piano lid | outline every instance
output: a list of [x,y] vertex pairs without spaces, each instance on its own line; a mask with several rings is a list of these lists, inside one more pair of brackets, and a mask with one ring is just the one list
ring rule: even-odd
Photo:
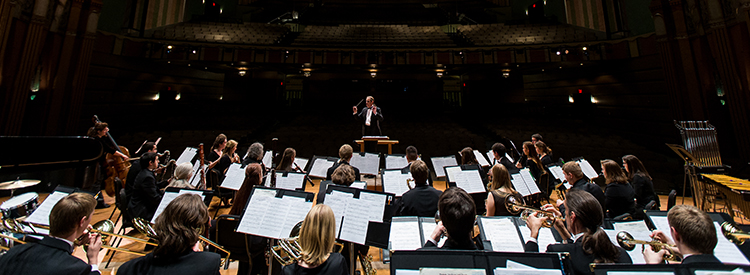
[[23,170],[23,168],[46,169],[51,169],[71,167],[86,165],[96,161],[104,154],[102,146],[100,142],[92,138],[83,136],[0,136],[0,147],[3,152],[0,155],[0,172],[4,173],[12,171]]

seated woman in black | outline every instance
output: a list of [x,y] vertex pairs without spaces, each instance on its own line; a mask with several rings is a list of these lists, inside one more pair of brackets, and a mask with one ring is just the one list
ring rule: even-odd
[[[599,202],[590,193],[580,190],[574,189],[569,191],[564,202],[566,214],[566,223],[558,219],[554,222],[555,229],[568,241],[564,244],[551,244],[546,248],[546,252],[569,252],[572,263],[573,274],[593,274],[589,268],[589,263],[633,263],[631,259],[624,249],[614,245],[601,227],[603,220],[603,213]],[[534,215],[528,216],[527,225],[531,232],[530,240],[525,245],[525,252],[540,252],[536,240],[544,218]],[[542,210],[555,212],[556,217],[562,214],[549,204],[544,206]]]
[[461,159],[461,163],[462,165],[466,165],[479,164],[475,156],[472,148],[470,147],[466,147],[460,151]]
[[472,250],[479,249],[473,239],[474,225],[476,210],[475,203],[471,196],[462,189],[458,187],[452,187],[443,192],[438,201],[438,209],[440,213],[441,220],[435,228],[430,238],[424,245],[424,249],[432,249],[437,248],[437,243],[445,232],[447,235],[447,239],[444,245],[439,249]]
[[602,173],[606,180],[605,192],[604,190],[607,218],[614,218],[626,213],[635,214],[635,193],[626,176],[618,164],[611,160],[601,160]]
[[526,158],[525,162],[519,161],[515,166],[520,169],[525,168],[529,168],[530,173],[534,178],[537,184],[540,188],[540,190],[545,190],[541,186],[540,182],[540,178],[544,171],[541,161],[538,156],[536,149],[533,143],[529,141],[523,142],[523,153]]
[[642,163],[635,155],[627,155],[622,158],[624,168],[627,171],[628,177],[635,193],[636,205],[636,209],[643,209],[651,200],[655,201],[657,209],[660,207],[660,201],[654,190],[652,179]]
[[321,274],[328,275],[349,274],[347,264],[343,256],[338,253],[332,253],[335,240],[335,219],[334,214],[329,206],[322,204],[317,204],[309,211],[302,224],[299,237],[299,243],[301,247],[301,258],[295,263],[283,267],[282,273],[286,275],[297,274]]
[[488,185],[488,190],[490,191],[485,202],[485,204],[487,211],[486,216],[515,216],[506,209],[504,202],[506,197],[516,195],[519,197],[518,193],[512,186],[510,175],[503,164],[496,164],[491,169],[489,174],[491,181]]
[[294,163],[296,155],[296,151],[292,148],[286,148],[283,153],[282,158],[280,162],[277,166],[276,168],[277,172],[281,172],[285,171],[289,172],[300,171],[299,167],[297,167]]
[[183,194],[171,201],[164,210],[164,214],[157,217],[154,227],[156,234],[155,239],[159,244],[152,253],[126,262],[118,269],[117,274],[220,274],[219,270],[221,258],[218,254],[211,252],[201,252],[201,244],[198,236],[204,231],[209,220],[208,211],[200,196],[195,194]]

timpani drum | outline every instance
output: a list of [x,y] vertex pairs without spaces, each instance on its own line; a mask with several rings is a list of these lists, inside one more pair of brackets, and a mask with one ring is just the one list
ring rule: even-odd
[[30,215],[37,207],[39,203],[38,200],[38,193],[33,192],[29,192],[19,195],[15,196],[6,201],[0,205],[0,211],[2,214],[3,219],[15,219],[26,216]]

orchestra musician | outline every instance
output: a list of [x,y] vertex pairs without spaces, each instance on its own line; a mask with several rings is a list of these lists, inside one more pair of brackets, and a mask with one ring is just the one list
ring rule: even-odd
[[[139,174],[142,169],[142,166],[139,160],[132,162],[126,178],[125,185],[126,192],[130,192],[135,181],[136,176]],[[148,152],[157,153],[157,145],[153,142],[145,142],[141,147],[139,152],[141,152],[141,156]]]
[[[523,168],[529,168],[530,172],[536,181],[537,185],[539,185],[539,180],[544,170],[535,148],[532,142],[528,141],[523,143],[523,151],[525,158],[525,163],[522,157],[516,165],[516,168],[522,169]],[[541,191],[545,189],[540,188]]]
[[457,187],[451,187],[443,192],[438,201],[438,208],[441,220],[436,226],[429,239],[425,244],[422,249],[433,249],[437,248],[438,241],[444,234],[448,236],[444,245],[439,249],[468,250],[477,250],[479,249],[472,237],[473,233],[476,210],[475,203],[471,196],[462,189]]
[[657,210],[660,206],[660,201],[654,190],[652,179],[642,163],[635,155],[627,155],[622,157],[623,166],[627,172],[629,180],[630,181],[635,193],[636,205],[636,209],[643,209],[651,200],[655,201]]
[[357,106],[353,106],[353,116],[362,122],[362,136],[381,136],[382,132],[380,126],[380,122],[383,121],[383,117],[381,109],[374,104],[374,97],[370,96],[366,96],[366,107],[359,112]]
[[[675,246],[674,251],[680,253],[683,257],[682,264],[713,263],[719,264],[721,263],[713,254],[716,245],[718,241],[714,223],[708,214],[694,206],[688,205],[677,205],[670,209],[667,215],[668,222],[670,227],[670,239],[664,232],[657,230],[652,232],[651,237],[668,244]],[[659,264],[664,262],[663,258],[667,251],[663,249],[654,253],[650,245],[645,245],[643,253],[645,261],[650,264]]]
[[296,156],[296,151],[292,148],[286,148],[283,153],[280,163],[278,164],[276,168],[277,172],[281,172],[285,171],[290,172],[297,171],[297,169],[294,164],[294,163]]
[[612,218],[628,213],[633,214],[635,213],[635,193],[626,176],[618,164],[612,160],[601,160],[602,173],[606,180],[606,186],[604,191],[605,197],[607,217]]
[[[326,180],[331,180],[331,177],[336,168],[342,165],[346,165],[350,166],[349,161],[351,160],[353,153],[353,148],[348,144],[343,144],[339,150],[339,154],[340,160],[332,165],[327,171]],[[361,177],[360,172],[358,168],[352,166],[352,167],[355,172],[355,181],[360,181]]]
[[136,178],[129,198],[128,210],[132,218],[140,217],[150,222],[162,198],[163,193],[160,189],[164,188],[170,183],[166,180],[161,182],[156,182],[154,171],[158,167],[159,163],[158,155],[149,151],[141,156],[140,161],[146,165]]
[[407,172],[412,162],[416,161],[419,157],[419,155],[416,147],[411,145],[407,147],[405,151],[405,157],[408,163],[406,167],[403,169],[407,169]]
[[294,263],[283,267],[282,274],[289,275],[295,274],[341,275],[348,275],[349,271],[347,262],[341,254],[332,252],[335,240],[335,227],[336,223],[334,214],[331,208],[324,204],[316,204],[308,213],[303,221],[299,236],[299,242],[301,249],[301,259]]
[[[605,197],[604,193],[601,188],[597,185],[589,181],[584,175],[578,163],[571,161],[565,163],[562,167],[563,173],[567,182],[572,185],[571,190],[576,189],[582,190],[587,192],[594,196],[600,204],[601,208],[605,209],[606,206],[605,201]],[[560,208],[560,212],[565,213],[564,208],[563,200],[557,199],[557,207]]]
[[[122,159],[124,161],[128,161],[129,157],[118,150],[117,146],[111,140],[108,135],[109,128],[107,123],[103,122],[96,122],[93,127],[89,128],[87,135],[98,141],[102,146],[104,153],[98,160],[98,165],[96,168],[96,182],[91,186],[83,186],[83,189],[94,193],[98,193],[105,188],[106,171],[107,163],[106,154],[111,154]],[[110,206],[104,202],[102,195],[97,196],[97,208],[107,208]]]
[[223,150],[226,146],[228,141],[227,136],[222,133],[217,136],[212,146],[209,154],[205,160],[209,162],[208,169],[212,169],[220,162],[218,161],[223,154]]
[[[569,252],[572,265],[573,274],[593,274],[589,268],[589,263],[632,263],[632,260],[623,248],[615,246],[601,227],[604,219],[604,214],[597,200],[590,193],[580,190],[570,190],[565,201],[566,222],[556,218],[553,224],[555,228],[567,242],[563,244],[551,244],[546,248],[546,252]],[[525,252],[539,252],[537,240],[543,220],[550,217],[539,217],[534,213],[528,217],[526,223],[531,232],[530,237],[525,246]],[[542,210],[553,212],[558,218],[562,214],[551,205],[542,206]]]
[[414,181],[414,187],[410,190],[404,193],[397,204],[397,216],[409,216],[434,217],[438,209],[438,201],[442,192],[429,185],[427,179],[430,171],[427,165],[422,160],[415,160],[410,165],[410,171]]
[[539,141],[543,141],[543,138],[541,134],[537,133],[533,134],[532,133],[531,140],[532,144],[533,144]]
[[[84,232],[92,227],[89,224],[97,203],[92,195],[85,193],[73,193],[61,199],[52,209],[49,216],[50,233],[37,243],[29,243],[16,246],[0,257],[0,274],[100,274],[98,269],[99,255],[102,244],[101,235]],[[76,244],[89,244],[86,256],[88,263],[72,255]]]
[[494,157],[498,164],[499,163],[505,166],[506,170],[510,172],[516,169],[517,169],[513,164],[506,156],[506,147],[501,143],[496,143],[492,145],[492,150]]
[[179,274],[183,275],[192,274],[220,274],[219,270],[221,261],[221,257],[217,254],[212,252],[201,252],[201,243],[199,237],[205,229],[210,218],[207,208],[198,194],[182,194],[169,203],[164,210],[165,214],[157,217],[154,227],[156,234],[155,238],[159,245],[155,248],[153,252],[125,263],[117,269],[117,274]]
[[461,164],[464,165],[478,165],[479,163],[477,160],[471,147],[466,147],[460,151],[461,159]]
[[193,175],[192,165],[188,162],[185,162],[178,165],[175,169],[173,178],[169,182],[167,187],[171,187],[189,189],[195,189],[195,186],[190,185],[190,180]]
[[242,168],[244,168],[251,163],[259,163],[263,167],[263,171],[267,170],[266,169],[265,165],[262,163],[262,159],[264,155],[264,148],[262,144],[258,142],[253,142],[255,143],[251,144],[248,150],[246,158],[242,161]]
[[489,192],[485,204],[487,211],[486,216],[514,216],[506,209],[504,202],[507,196],[513,195],[518,193],[513,187],[509,173],[503,164],[495,164],[490,170],[489,176],[490,180],[488,187]]
[[227,170],[232,163],[240,163],[240,158],[235,152],[237,148],[238,144],[235,140],[228,140],[223,150],[222,149],[222,154],[217,163],[213,168],[220,172],[219,175],[220,182],[222,181]]
[[345,186],[351,186],[355,180],[355,173],[353,167],[348,165],[341,165],[336,168],[331,176],[331,181],[335,184]]

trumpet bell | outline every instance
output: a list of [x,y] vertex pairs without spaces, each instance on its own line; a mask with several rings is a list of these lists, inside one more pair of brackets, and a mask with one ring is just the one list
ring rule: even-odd
[[723,222],[720,227],[723,235],[729,240],[738,245],[742,245],[749,237],[750,239],[750,234],[743,231],[730,222]]
[[523,206],[525,203],[522,196],[518,193],[514,193],[506,196],[504,200],[504,204],[509,213],[513,215],[517,215],[521,213],[525,209],[524,207],[520,207],[518,206]]
[[617,233],[616,238],[619,245],[619,246],[628,251],[632,251],[635,247],[635,243],[634,245],[633,242],[634,239],[630,233],[623,231],[621,231]]

